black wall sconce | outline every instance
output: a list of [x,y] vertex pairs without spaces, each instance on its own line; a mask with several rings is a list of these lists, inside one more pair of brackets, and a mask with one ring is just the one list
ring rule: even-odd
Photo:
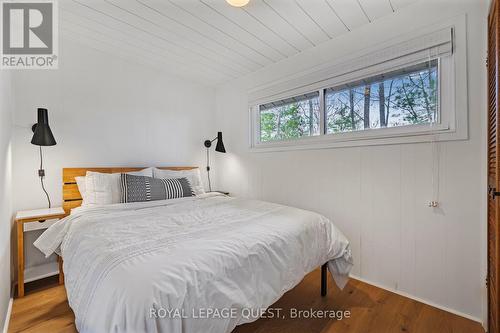
[[210,193],[212,191],[211,187],[210,170],[210,157],[209,152],[213,142],[217,140],[215,151],[222,153],[226,153],[226,151],[223,142],[222,136],[222,132],[218,132],[217,137],[211,140],[205,140],[204,143],[205,148],[206,146],[207,158],[207,165],[206,167],[208,180],[209,188]]
[[44,186],[45,171],[43,168],[43,159],[42,146],[52,146],[56,145],[56,141],[50,128],[48,118],[48,110],[44,108],[37,108],[38,115],[38,119],[37,123],[32,126],[32,130],[34,133],[31,142],[34,146],[35,145],[39,146],[40,158],[40,167],[38,171],[38,176],[39,174],[42,189],[47,197],[48,203],[49,208],[51,208],[51,203],[49,195]]

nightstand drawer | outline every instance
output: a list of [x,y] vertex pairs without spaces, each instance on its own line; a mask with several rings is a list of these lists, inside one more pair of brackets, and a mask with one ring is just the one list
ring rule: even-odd
[[37,221],[33,222],[27,222],[23,223],[23,226],[24,232],[31,231],[39,230],[43,230],[48,228],[52,225],[56,223],[59,220],[57,219],[54,219],[50,220],[46,220],[46,221],[42,223]]

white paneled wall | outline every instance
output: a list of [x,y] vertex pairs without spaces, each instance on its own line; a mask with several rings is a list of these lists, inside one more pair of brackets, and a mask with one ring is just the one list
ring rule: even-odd
[[[36,121],[36,107],[47,107],[49,111],[49,121],[57,142],[56,146],[44,148],[44,165],[46,172],[45,184],[54,205],[60,205],[62,200],[62,167],[133,166],[204,165],[203,140],[216,134],[214,126],[214,89],[187,81],[147,66],[142,66],[63,38],[61,42],[60,69],[52,71],[27,71],[17,72],[13,79],[14,83],[16,105],[14,119],[13,144],[13,180],[16,185],[13,192],[13,206],[15,210],[33,209],[46,207],[47,202],[41,189],[37,172],[39,165],[38,148],[30,143],[32,135],[31,127]],[[41,252],[30,245],[41,232],[35,230],[26,236],[28,266],[34,266],[45,261]]]
[[2,329],[6,321],[6,315],[11,294],[11,241],[12,212],[11,185],[11,160],[12,147],[11,143],[13,106],[11,75],[7,70],[0,73],[0,329]]
[[[216,154],[217,186],[236,195],[267,200],[317,211],[332,219],[348,237],[352,244],[355,263],[353,275],[373,283],[481,321],[484,317],[485,239],[485,119],[486,77],[485,70],[487,1],[472,0],[454,1],[440,1],[422,0],[403,9],[399,12],[310,50],[253,74],[220,87],[217,92],[218,128],[223,131],[227,154]],[[467,13],[468,54],[469,140],[438,143],[440,204],[439,208],[429,208],[428,203],[433,197],[432,174],[433,156],[431,143],[258,153],[249,151],[248,128],[248,91],[301,70],[327,63],[328,58],[357,51],[369,46]],[[403,5],[404,1],[393,1],[395,6]]]

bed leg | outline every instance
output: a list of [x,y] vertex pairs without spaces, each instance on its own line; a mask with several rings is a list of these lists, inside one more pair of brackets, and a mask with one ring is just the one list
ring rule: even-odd
[[327,263],[326,263],[321,266],[321,296],[323,297],[327,295]]

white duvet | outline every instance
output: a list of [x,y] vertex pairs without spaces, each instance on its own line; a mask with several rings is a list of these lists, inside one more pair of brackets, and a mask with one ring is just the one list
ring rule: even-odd
[[256,310],[267,308],[301,281],[305,275],[327,261],[338,286],[344,287],[352,264],[349,243],[342,233],[327,218],[312,212],[261,201],[237,199],[214,194],[205,196],[143,203],[121,204],[90,208],[78,208],[68,217],[51,226],[34,244],[48,256],[54,252],[60,253],[64,260],[65,282],[69,303],[75,314],[77,330],[82,333],[118,332],[213,333],[231,332],[237,325],[257,320]]

